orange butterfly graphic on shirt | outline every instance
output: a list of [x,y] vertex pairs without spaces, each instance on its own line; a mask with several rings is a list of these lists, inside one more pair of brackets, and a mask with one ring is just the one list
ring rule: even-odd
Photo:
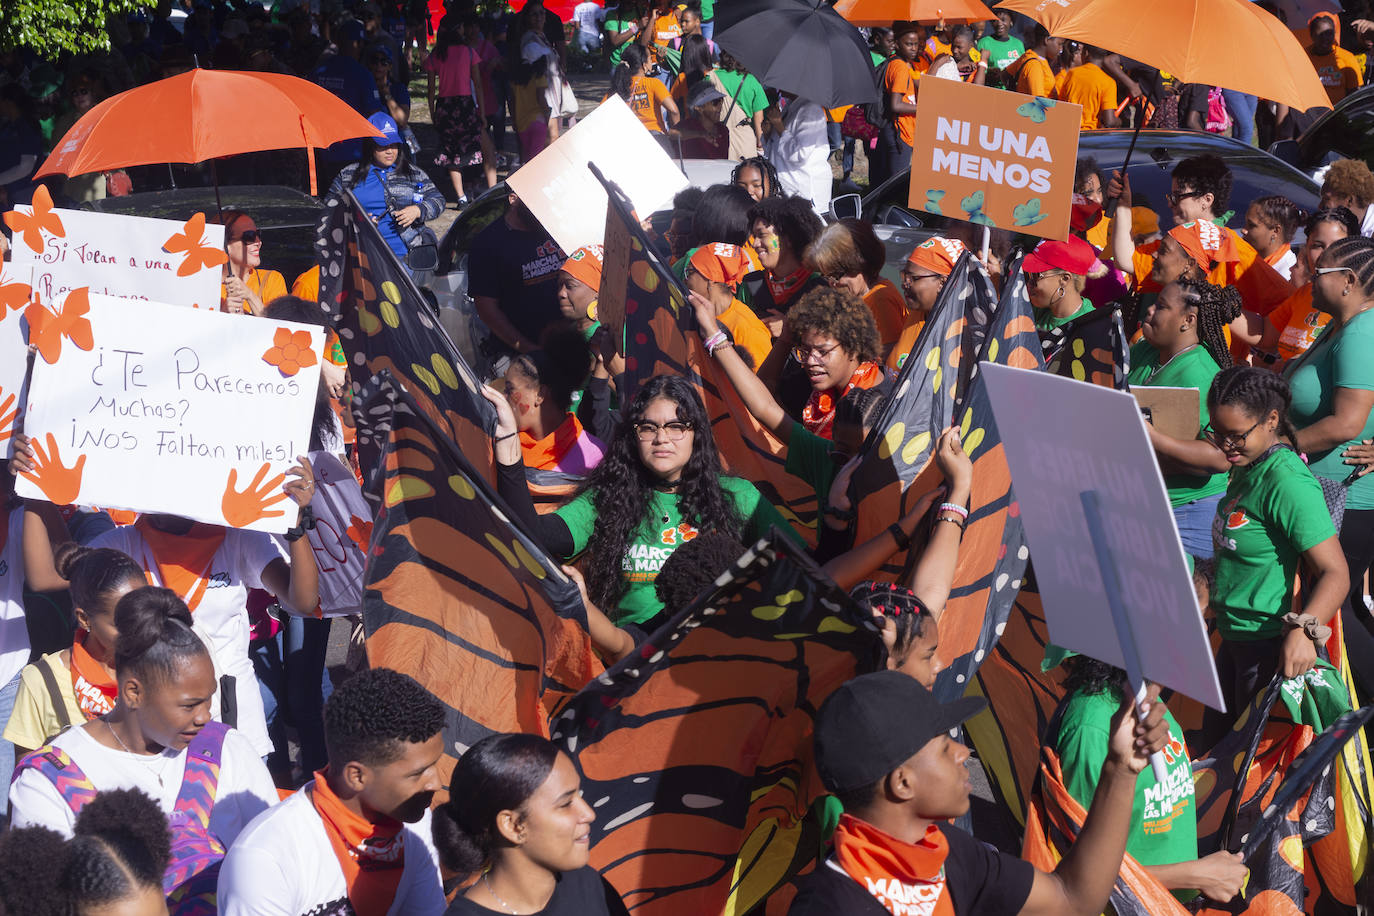
[[17,210],[12,210],[4,215],[4,219],[15,235],[22,235],[23,243],[36,253],[42,253],[45,247],[43,231],[56,238],[65,237],[65,229],[59,216],[53,212],[53,201],[45,185],[39,185],[33,196],[31,213],[23,213]]
[[28,284],[13,282],[9,282],[0,285],[0,320],[2,320],[10,310],[19,311],[32,300],[32,287]]
[[59,312],[54,312],[35,299],[24,312],[30,327],[30,341],[48,364],[55,364],[61,355],[63,337],[67,338],[79,349],[89,351],[93,348],[93,336],[90,321],[86,316],[89,311],[88,287],[72,290],[67,296]]
[[185,257],[177,271],[177,276],[182,277],[190,276],[205,268],[222,266],[227,260],[227,255],[222,249],[205,244],[205,231],[206,219],[204,213],[196,213],[184,223],[183,232],[172,235],[163,245],[163,250],[170,254],[185,252]]

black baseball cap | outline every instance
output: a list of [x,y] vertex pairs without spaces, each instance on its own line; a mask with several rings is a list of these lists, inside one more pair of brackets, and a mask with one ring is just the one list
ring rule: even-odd
[[915,679],[899,671],[885,670],[855,677],[836,690],[823,704],[817,716],[815,731],[815,759],[823,783],[832,793],[842,793],[873,784],[917,753],[926,743],[959,725],[986,707],[985,698],[967,697],[943,704]]

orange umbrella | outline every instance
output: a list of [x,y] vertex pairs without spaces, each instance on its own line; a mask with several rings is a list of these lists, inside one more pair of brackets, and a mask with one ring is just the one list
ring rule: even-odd
[[907,20],[921,22],[937,22],[942,20],[949,24],[966,24],[988,21],[996,18],[994,13],[980,0],[840,0],[833,7],[845,20],[856,26],[890,26],[896,20]]
[[998,8],[1018,11],[1044,26],[1052,35],[1084,42],[1136,59],[1186,82],[1232,89],[1304,110],[1313,107],[1330,107],[1330,100],[1308,57],[1287,26],[1248,0],[1124,0],[1002,0]]
[[192,163],[256,151],[304,147],[310,151],[310,193],[317,193],[313,148],[323,148],[343,140],[382,136],[365,118],[328,90],[301,78],[281,74],[197,69],[117,94],[94,106],[63,136],[35,176],[84,174],[132,166],[173,162]]

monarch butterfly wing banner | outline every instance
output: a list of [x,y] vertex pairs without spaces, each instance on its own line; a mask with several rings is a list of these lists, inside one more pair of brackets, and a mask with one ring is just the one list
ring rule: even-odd
[[407,390],[385,372],[361,388],[360,403],[369,435],[380,443],[378,506],[364,582],[363,608],[369,663],[409,673],[447,704],[446,773],[465,749],[488,733],[516,731],[548,734],[548,723],[583,685],[602,672],[592,653],[584,609],[577,588],[531,536],[517,526],[488,481]]
[[[489,432],[495,425],[495,410],[479,392],[480,381],[459,353],[406,270],[401,266],[351,192],[326,194],[315,243],[320,267],[320,301],[333,324],[353,378],[353,395],[371,377],[387,370],[445,435],[452,439],[489,483],[496,481]],[[365,421],[354,411],[359,424],[360,464],[366,475],[374,468],[381,444],[365,436]]]
[[936,680],[935,694],[946,702],[963,695],[975,671],[995,646],[1023,580],[1029,556],[1011,480],[991,406],[978,369],[984,361],[1033,369],[1042,369],[1026,286],[1018,264],[1010,270],[991,322],[966,320],[966,336],[978,336],[978,356],[967,364],[970,381],[957,413],[963,448],[974,464],[968,517],[961,542],[952,587],[940,622],[939,655],[944,665]]
[[[660,260],[615,183],[603,180],[609,197],[606,259],[599,301],[611,303],[609,310],[599,306],[599,315],[615,337],[618,321],[622,321],[625,363],[622,404],[629,404],[639,386],[656,374],[676,374],[692,380],[702,398],[727,472],[750,480],[809,544],[816,544],[818,503],[814,489],[786,471],[785,446],[754,419],[735,390],[706,353],[695,328],[695,318],[686,305],[686,293],[671,270]],[[625,263],[624,271],[615,271],[611,265]]]
[[875,633],[850,600],[801,551],[775,530],[753,547],[707,591],[652,635],[641,648],[585,687],[551,725],[555,741],[576,757],[583,774],[583,793],[598,815],[591,829],[591,862],[615,886],[635,916],[676,916],[680,914],[745,914],[820,852],[820,841],[806,812],[822,791],[810,757],[814,715],[826,697],[857,671],[859,658],[873,651]]
[[1119,306],[1099,309],[1055,329],[1041,333],[1046,370],[1053,374],[1120,390],[1129,390],[1126,380],[1130,370],[1129,347]]

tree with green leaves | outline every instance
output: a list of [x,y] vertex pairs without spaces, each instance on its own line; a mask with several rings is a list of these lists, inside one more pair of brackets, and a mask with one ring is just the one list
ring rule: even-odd
[[0,49],[28,48],[45,57],[55,58],[63,52],[77,53],[109,49],[109,39],[105,26],[108,15],[122,16],[148,4],[148,0],[3,0],[0,4]]

